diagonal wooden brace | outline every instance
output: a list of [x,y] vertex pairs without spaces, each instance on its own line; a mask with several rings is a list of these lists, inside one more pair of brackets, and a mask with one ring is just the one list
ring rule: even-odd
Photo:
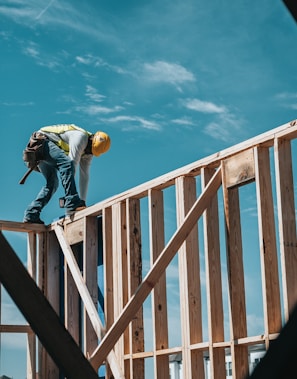
[[216,172],[190,210],[184,220],[165,247],[142,282],[139,286],[135,293],[127,303],[122,312],[114,323],[112,327],[108,330],[100,344],[89,359],[94,368],[98,368],[102,363],[130,322],[158,281],[182,244],[191,232],[198,219],[203,213],[221,185],[221,167]]
[[[82,276],[78,265],[74,255],[72,251],[71,247],[67,241],[63,228],[58,222],[54,226],[55,233],[62,249],[65,258],[69,269],[72,275],[73,279],[76,284],[77,288],[89,317],[91,323],[99,339],[102,340],[104,333],[104,328],[99,317],[98,312]],[[115,354],[112,349],[107,356],[107,360],[111,370],[115,378],[119,379],[123,379],[125,378],[117,361]]]
[[9,294],[30,325],[32,329],[54,361],[68,379],[79,379],[83,378],[94,379],[98,379],[98,375],[82,352],[81,350],[63,324],[49,302],[43,294],[1,232],[0,233],[0,281],[6,289]]

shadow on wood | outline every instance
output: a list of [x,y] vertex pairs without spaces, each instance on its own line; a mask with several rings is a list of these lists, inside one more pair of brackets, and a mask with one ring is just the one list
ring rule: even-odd
[[297,305],[293,310],[288,321],[281,331],[277,339],[271,342],[270,346],[262,360],[258,364],[251,375],[247,378],[252,379],[295,379],[297,376],[297,342],[296,338],[297,334]]

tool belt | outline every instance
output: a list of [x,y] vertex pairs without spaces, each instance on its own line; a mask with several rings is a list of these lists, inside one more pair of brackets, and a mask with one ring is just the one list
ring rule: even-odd
[[47,136],[44,134],[40,132],[34,132],[31,136],[28,142],[26,147],[23,151],[23,160],[28,168],[28,170],[24,176],[22,178],[19,183],[24,184],[26,179],[32,171],[39,171],[38,166],[39,162],[44,159],[44,149],[45,141],[47,140]]

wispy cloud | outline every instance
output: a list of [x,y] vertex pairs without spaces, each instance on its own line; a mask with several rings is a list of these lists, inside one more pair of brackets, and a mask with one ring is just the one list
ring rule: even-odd
[[53,3],[55,0],[50,0],[46,7],[43,9],[42,10],[37,16],[36,18],[37,20],[41,18]]
[[240,120],[233,114],[229,110],[225,105],[219,105],[212,102],[200,100],[200,99],[195,98],[193,99],[187,99],[182,102],[183,106],[187,109],[207,115],[211,115],[213,119],[209,122],[207,122],[203,130],[205,134],[213,138],[226,142],[234,142],[238,133],[241,129],[242,124],[242,120]]
[[76,62],[82,65],[91,66],[96,68],[101,67],[102,67],[110,71],[117,72],[115,73],[122,74],[126,74],[129,72],[119,66],[110,64],[100,57],[97,57],[91,54],[85,54],[87,55],[80,56],[76,56],[75,58]]
[[294,109],[294,110],[297,109],[297,94],[296,92],[290,93],[292,92],[284,92],[276,95],[275,98],[278,102],[280,102],[282,106],[287,108]]
[[115,123],[120,123],[122,126],[122,130],[125,131],[132,131],[138,129],[145,129],[159,131],[162,129],[161,125],[157,123],[154,121],[148,120],[142,117],[136,116],[129,116],[121,115],[123,116],[118,116],[103,120],[106,122]]
[[194,124],[192,120],[188,117],[181,117],[183,118],[174,119],[171,121],[172,123],[184,126],[193,126]]
[[37,26],[54,26],[57,31],[57,28],[64,29],[69,29],[78,33],[86,35],[98,41],[98,40],[118,43],[117,39],[115,36],[116,34],[112,28],[111,24],[107,22],[104,18],[100,18],[100,14],[93,15],[93,14],[89,12],[88,5],[82,2],[80,7],[76,7],[73,3],[66,0],[61,0],[57,1],[53,0],[46,1],[32,0],[29,2],[25,0],[7,0],[5,5],[0,6],[0,14],[11,19],[15,22],[26,26],[30,28],[34,28]]
[[211,102],[203,101],[202,101],[198,99],[187,99],[184,103],[185,107],[191,110],[204,113],[214,113],[219,114],[226,113],[227,111],[226,107],[222,106],[219,106]]
[[189,71],[184,67],[178,64],[164,61],[157,61],[153,63],[145,63],[143,66],[143,78],[147,81],[161,83],[167,83],[172,85],[176,87],[181,92],[181,85],[188,82],[195,82],[195,78],[194,74]]
[[27,44],[23,46],[23,53],[28,56],[35,60],[36,64],[40,66],[46,67],[52,70],[56,69],[61,66],[61,63],[57,56],[54,57],[47,54],[42,53],[40,48],[39,45],[34,42],[30,41],[31,42],[24,42]]
[[92,101],[97,102],[102,102],[106,97],[106,96],[99,94],[95,88],[89,85],[87,85],[86,90],[86,96],[92,100]]
[[103,114],[108,114],[112,113],[117,112],[123,109],[121,106],[107,107],[93,104],[89,105],[85,104],[87,105],[80,106],[76,106],[74,110],[79,111],[91,116],[93,116]]

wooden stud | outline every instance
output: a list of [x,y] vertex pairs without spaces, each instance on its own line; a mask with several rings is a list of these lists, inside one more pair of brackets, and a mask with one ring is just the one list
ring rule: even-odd
[[227,257],[227,263],[229,286],[230,313],[231,325],[230,331],[231,333],[231,346],[232,368],[232,375],[234,379],[240,379],[248,373],[248,352],[246,346],[238,346],[235,342],[238,338],[247,337],[247,331],[246,313],[245,296],[243,262],[242,242],[240,216],[239,199],[238,187],[227,188],[224,179],[224,162],[222,162],[223,170],[223,188],[225,213],[226,231]]
[[[98,258],[98,221],[96,217],[86,217],[84,220],[84,224],[83,257],[83,277],[92,299],[94,304],[95,308],[98,309],[98,280],[97,276]],[[93,327],[86,310],[83,306],[83,320],[84,351],[87,356],[91,354],[94,350],[98,344],[98,337]]]
[[[104,280],[104,314],[105,318],[106,330],[110,328],[114,321],[114,304],[113,300],[114,296],[113,279],[114,274],[113,269],[113,257],[112,250],[113,252],[112,241],[112,211],[111,207],[107,208],[104,208],[102,214],[102,222],[103,244]],[[112,373],[107,361],[106,364],[106,377],[108,378],[112,377]]]
[[292,167],[292,163],[291,144],[289,140],[275,138],[275,159],[276,181],[277,198],[279,225],[279,230],[280,248],[282,268],[282,278],[284,297],[285,319],[287,320],[291,311],[296,303],[297,297],[297,248],[296,225],[295,207],[294,198],[294,189]]
[[212,198],[216,193],[221,184],[221,169],[218,169],[190,210],[182,223],[167,244],[145,277],[134,295],[125,306],[121,314],[111,328],[107,332],[100,344],[90,358],[92,365],[97,368],[101,365],[109,351],[110,351],[133,317],[142,305],[144,301],[154,287],[172,259],[193,228],[197,221],[209,204]]
[[[203,341],[202,328],[201,295],[200,268],[198,238],[198,229],[196,225],[181,247],[178,254],[179,269],[180,297],[182,341],[183,348],[182,355],[182,362],[183,377],[188,378],[204,378],[204,372],[203,351],[191,350],[187,347]],[[195,178],[189,177],[180,177],[176,179],[176,198],[177,220],[177,226],[181,225],[186,215],[196,200],[196,183]]]
[[[56,223],[55,228],[55,232],[59,241],[61,247],[66,261],[81,298],[93,327],[99,339],[103,338],[103,326],[100,319],[96,308],[84,281],[79,268],[76,260],[74,256],[71,248],[66,239],[62,226]],[[107,357],[108,362],[113,373],[115,377],[120,379],[124,379],[124,376],[117,361],[115,356],[114,351],[110,351]]]
[[[65,325],[67,329],[74,339],[79,346],[80,344],[80,316],[81,318],[79,293],[74,279],[70,270],[66,259],[64,259],[64,319]],[[73,256],[78,265],[81,253],[80,245],[74,245],[72,249]]]
[[[222,290],[221,267],[220,247],[219,228],[218,195],[215,195],[204,213],[204,237],[206,274],[207,303],[208,315],[208,324],[210,351],[210,374],[212,378],[221,379],[225,378],[225,349],[213,347],[215,343],[224,341],[224,320],[223,307]],[[206,168],[202,170],[201,180],[202,184],[202,188],[203,190],[215,172],[213,171],[215,170]]]
[[[47,299],[57,314],[60,315],[60,248],[54,232],[46,233],[46,237],[42,238],[40,233],[39,238],[39,287],[45,295]],[[38,372],[41,379],[59,379],[59,369],[54,361],[43,346],[39,342],[39,357],[38,362],[39,368]]]
[[[140,203],[139,199],[127,199],[127,223],[128,249],[127,253],[128,257],[129,291],[129,300],[136,291],[142,280],[142,248],[141,235],[140,212]],[[129,350],[132,354],[137,353],[144,352],[144,335],[143,312],[143,308],[141,307],[133,319],[130,325],[130,343]],[[134,359],[130,362],[130,377],[136,379],[144,379],[145,371],[144,361],[143,357],[138,359]]]
[[[152,315],[154,334],[154,350],[168,349],[168,329],[167,308],[166,285],[166,276],[165,272],[159,277],[158,281],[154,287],[152,299],[153,302],[152,307]],[[153,266],[163,249],[165,244],[164,225],[163,191],[151,190],[149,192],[150,238],[150,248],[151,262]],[[154,365],[155,378],[165,379],[169,378],[169,363],[168,356],[155,356]]]
[[[122,285],[125,276],[124,275],[125,270],[122,270],[122,265],[125,264],[123,254],[123,243],[122,239],[123,235],[122,231],[123,223],[123,211],[122,203],[119,203],[112,206],[112,220],[113,224],[112,228],[113,266],[113,270],[114,274],[113,279],[114,299],[113,297],[114,305],[114,319],[116,319],[122,311],[124,302],[124,289]],[[125,371],[124,364],[124,340],[122,335],[115,345],[114,348],[117,359],[120,364],[122,370]]]
[[0,234],[0,244],[1,248],[0,261],[0,280],[15,303],[31,326],[45,348],[51,355],[53,359],[61,369],[65,376],[70,379],[82,379],[80,378],[99,379],[97,374],[65,328],[58,316],[27,271],[6,240],[1,232]]
[[[34,281],[36,281],[36,271],[37,253],[36,234],[33,232],[29,232],[27,236],[27,269],[29,274],[30,274]],[[36,379],[36,338],[34,334],[31,333],[27,335],[27,379]]]
[[266,339],[266,347],[269,343],[268,336],[272,333],[278,333],[281,327],[281,311],[280,296],[278,266],[274,210],[270,169],[270,165],[269,148],[255,148],[256,172],[256,182],[258,213],[259,236],[260,246],[261,270],[263,299],[264,321]]

